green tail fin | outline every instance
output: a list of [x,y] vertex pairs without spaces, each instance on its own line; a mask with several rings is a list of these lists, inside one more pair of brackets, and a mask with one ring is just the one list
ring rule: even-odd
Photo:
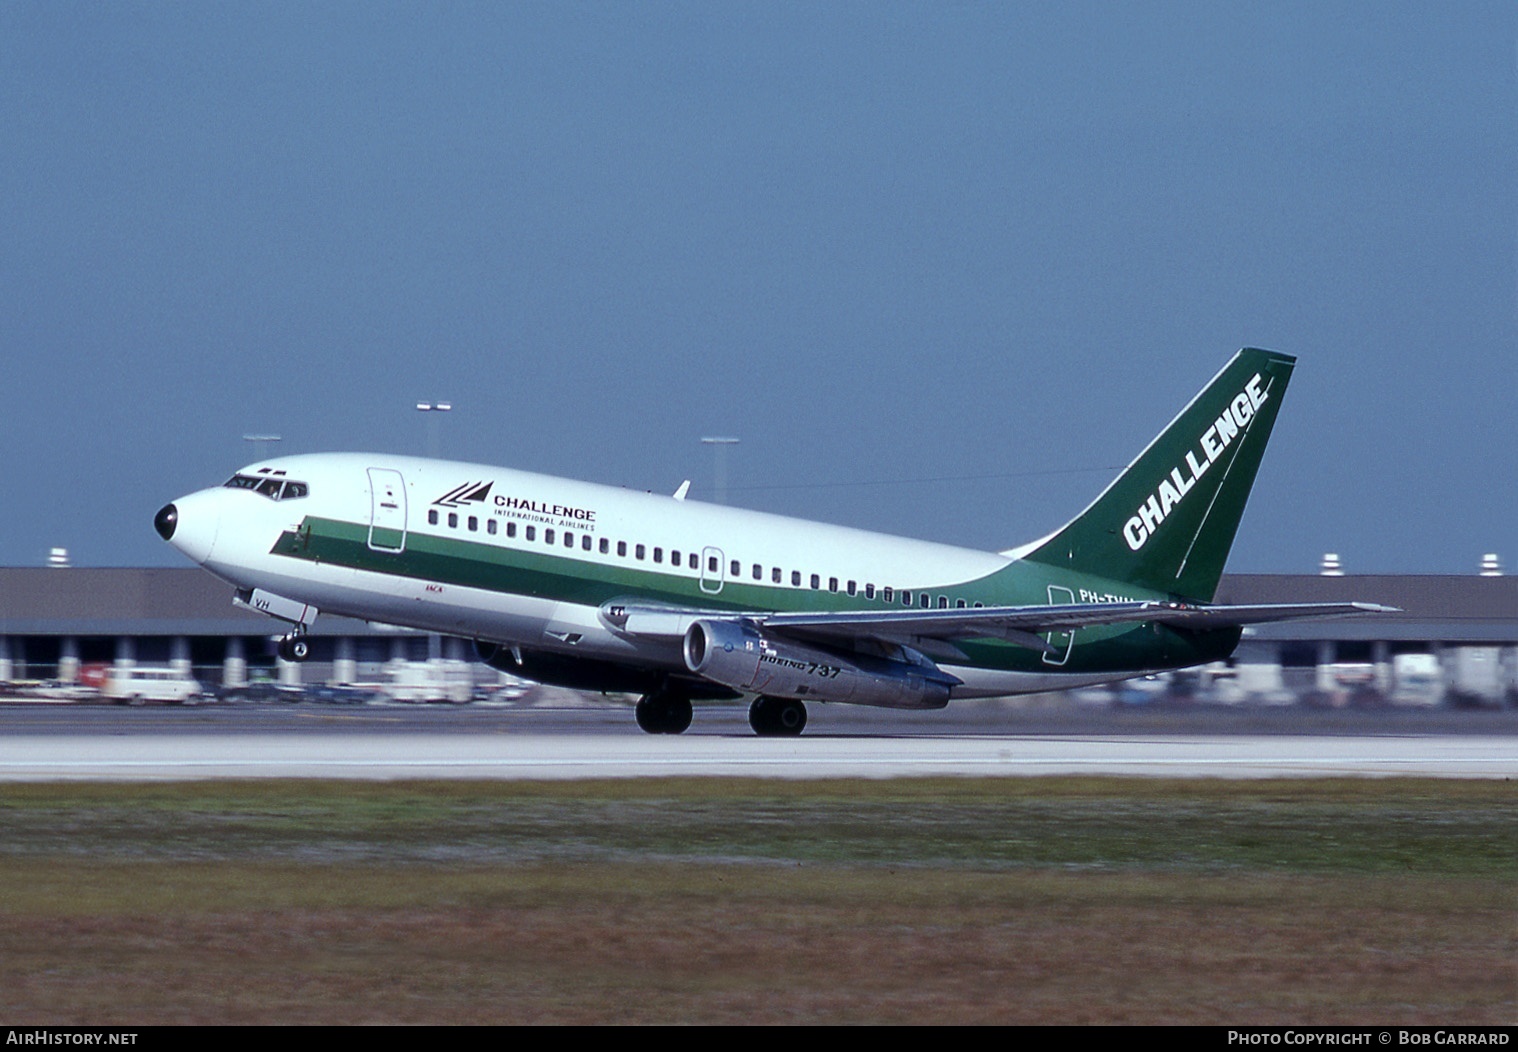
[[1212,600],[1295,362],[1293,357],[1255,349],[1241,350],[1144,451],[1084,512],[1054,535],[1023,555],[1025,559],[1080,571],[1198,601]]

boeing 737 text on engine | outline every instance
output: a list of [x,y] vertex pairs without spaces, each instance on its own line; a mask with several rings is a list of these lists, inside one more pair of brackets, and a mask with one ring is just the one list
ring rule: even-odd
[[287,457],[249,466],[220,486],[181,497],[158,511],[154,526],[166,541],[236,589],[233,600],[289,624],[279,654],[296,662],[309,656],[308,630],[320,611],[472,639],[483,661],[526,678],[575,688],[640,694],[636,721],[650,733],[678,733],[690,726],[693,701],[750,698],[749,721],[758,734],[798,734],[806,724],[806,701],[933,710],[952,700],[1079,687],[1227,658],[1246,624],[1385,609],[1368,604],[1212,605],[1214,594],[1295,362],[1285,354],[1242,350],[1083,513],[1044,540],[999,553],[980,552],[714,505],[627,490],[473,464],[351,452]]

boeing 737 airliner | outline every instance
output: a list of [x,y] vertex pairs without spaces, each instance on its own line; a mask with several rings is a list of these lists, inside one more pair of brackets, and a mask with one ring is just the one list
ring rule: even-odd
[[692,722],[692,700],[751,698],[749,721],[759,735],[800,734],[808,701],[933,710],[951,700],[1078,687],[1227,658],[1246,624],[1384,609],[1368,604],[1210,605],[1294,365],[1293,357],[1259,350],[1242,350],[1090,506],[1062,529],[1039,541],[1001,553],[980,552],[684,500],[684,490],[666,497],[476,464],[354,453],[292,456],[251,465],[220,486],[181,497],[158,511],[154,526],[166,541],[236,589],[234,600],[291,625],[278,650],[287,661],[307,658],[309,628],[319,611],[468,638],[489,665],[538,681],[577,688],[641,694],[636,721],[649,733],[681,733]]

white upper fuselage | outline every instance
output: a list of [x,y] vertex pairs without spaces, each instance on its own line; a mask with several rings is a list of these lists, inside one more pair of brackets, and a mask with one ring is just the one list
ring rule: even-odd
[[[630,565],[700,582],[702,572],[689,566],[689,554],[711,548],[721,551],[720,581],[732,582],[732,562],[741,564],[740,579],[808,591],[812,574],[840,581],[840,592],[853,580],[859,593],[868,585],[914,590],[983,577],[1009,563],[1006,556],[643,492],[477,464],[377,454],[334,453],[293,456],[260,463],[238,472],[245,476],[266,475],[308,484],[307,495],[275,502],[251,489],[211,488],[176,501],[181,511],[179,530],[172,543],[214,573],[244,587],[256,587],[270,574],[280,575],[289,569],[268,552],[281,532],[295,529],[307,515],[368,525],[374,521],[376,499],[371,471],[395,472],[404,483],[402,516],[406,536],[449,537],[552,553],[568,560],[607,565]],[[667,557],[672,550],[682,553],[682,567],[672,567]],[[548,549],[542,538],[548,528],[560,538]],[[484,484],[490,485],[483,499],[466,499]],[[574,547],[563,546],[564,530],[574,534]],[[515,537],[505,535],[507,522],[516,523]],[[617,554],[618,541],[628,545],[627,555]],[[611,551],[600,552],[600,539],[608,540]],[[800,586],[792,585],[793,571],[802,574]],[[498,523],[496,534],[487,532],[491,518]],[[657,565],[651,555],[656,547],[663,553]],[[721,594],[711,579],[706,593]],[[594,539],[589,551],[582,546],[586,535]]]

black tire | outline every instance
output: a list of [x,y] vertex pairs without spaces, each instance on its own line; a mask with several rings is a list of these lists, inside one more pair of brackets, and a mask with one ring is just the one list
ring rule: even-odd
[[781,736],[799,736],[805,728],[807,721],[807,712],[803,703],[793,699],[778,700],[774,713],[774,733]]
[[755,733],[761,736],[799,736],[807,723],[807,713],[803,703],[793,699],[770,697],[760,697],[750,705],[749,722]]
[[638,726],[648,734],[681,734],[690,726],[693,716],[693,710],[689,699],[682,696],[662,692],[645,696],[637,703],[635,714]]
[[310,646],[309,641],[301,637],[284,637],[277,643],[276,652],[281,659],[288,662],[299,663],[306,661],[310,655]]
[[635,716],[637,724],[645,733],[654,734],[660,733],[659,714],[656,701],[651,696],[645,696],[638,701],[635,710]]
[[751,703],[749,711],[749,720],[751,727],[757,735],[766,736],[775,733],[772,729],[773,724],[771,699],[762,696],[757,698]]

